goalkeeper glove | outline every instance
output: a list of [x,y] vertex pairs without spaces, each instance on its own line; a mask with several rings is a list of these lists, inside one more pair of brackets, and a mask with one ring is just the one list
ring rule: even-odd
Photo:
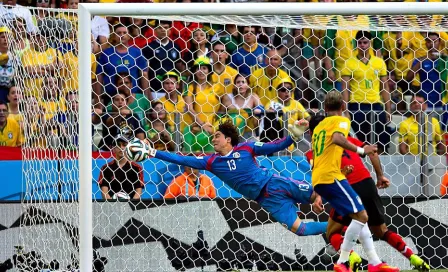
[[144,139],[143,141],[146,145],[147,151],[147,156],[150,157],[155,157],[157,150],[153,148],[149,140],[148,139]]
[[295,121],[293,125],[289,124],[288,125],[289,134],[294,141],[298,141],[299,139],[305,132],[308,128],[309,124],[307,120],[303,119],[297,121]]

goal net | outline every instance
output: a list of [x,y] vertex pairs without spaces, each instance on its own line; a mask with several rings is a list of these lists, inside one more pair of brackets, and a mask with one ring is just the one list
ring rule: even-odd
[[[338,255],[324,235],[298,236],[286,229],[256,203],[236,192],[208,171],[197,171],[151,158],[141,163],[130,163],[123,159],[123,148],[131,138],[148,139],[155,149],[191,156],[200,156],[213,153],[212,135],[220,123],[230,119],[238,129],[241,141],[270,142],[286,136],[288,123],[325,113],[323,102],[327,91],[338,90],[342,92],[352,124],[351,136],[361,141],[378,144],[383,174],[391,180],[390,188],[378,190],[384,205],[385,221],[389,229],[401,235],[409,248],[436,268],[448,268],[447,251],[448,200],[442,197],[446,192],[446,111],[448,71],[447,54],[448,41],[446,17],[441,15],[323,16],[92,16],[92,33],[78,33],[78,11],[15,7],[0,10],[0,94],[8,103],[7,126],[0,145],[21,146],[22,170],[7,188],[18,193],[13,202],[1,203],[0,246],[0,261],[21,271],[56,270],[79,270],[79,219],[84,215],[78,204],[79,176],[79,160],[92,160],[93,242],[94,271],[222,271],[230,269],[265,270],[330,270]],[[257,163],[278,175],[302,181],[311,182],[310,165],[305,155],[310,149],[311,138],[307,133],[297,143],[282,151],[257,158]],[[79,134],[79,70],[91,69],[92,110],[92,157],[78,158],[80,137],[91,137]],[[401,269],[411,269],[408,259],[384,241],[379,240],[374,243],[382,259]],[[78,67],[78,40],[81,35],[91,37],[91,66]],[[305,221],[328,221],[330,205],[320,214],[314,213],[309,204],[300,204],[300,218]],[[376,174],[368,158],[365,163],[376,182]],[[356,249],[365,260],[365,253],[357,245]]]

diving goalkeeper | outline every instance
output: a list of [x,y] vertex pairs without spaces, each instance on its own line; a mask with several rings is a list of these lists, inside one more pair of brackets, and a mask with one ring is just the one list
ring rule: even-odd
[[304,131],[304,127],[308,125],[305,120],[297,121],[294,126],[290,126],[290,135],[279,140],[268,143],[250,142],[239,143],[239,134],[237,128],[230,122],[221,123],[212,138],[212,143],[216,152],[212,155],[201,157],[184,156],[156,150],[150,147],[149,156],[169,162],[202,170],[207,170],[214,174],[230,187],[247,198],[255,201],[280,223],[298,236],[318,235],[324,233],[327,227],[327,222],[302,222],[298,215],[299,209],[296,203],[312,203],[314,211],[319,212],[323,210],[321,198],[314,192],[311,185],[304,181],[299,181],[277,175],[257,164],[255,157],[259,155],[265,155],[280,151],[290,146]]

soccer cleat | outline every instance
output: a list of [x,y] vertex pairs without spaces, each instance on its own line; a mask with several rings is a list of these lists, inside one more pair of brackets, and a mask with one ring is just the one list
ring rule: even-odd
[[334,264],[334,269],[332,269],[336,272],[352,272],[352,270],[351,270],[349,261],[347,261],[347,262],[339,264]]
[[370,264],[368,266],[368,272],[398,272],[400,271],[398,267],[394,267],[390,266],[386,263],[381,263],[375,266]]
[[354,251],[352,250],[350,253],[349,257],[349,261],[350,267],[353,272],[357,272],[359,268],[361,265],[362,260],[360,256]]
[[425,262],[422,258],[415,254],[414,254],[410,256],[410,260],[411,264],[413,267],[413,269],[417,269],[420,272],[428,272],[430,271],[430,267],[428,263]]

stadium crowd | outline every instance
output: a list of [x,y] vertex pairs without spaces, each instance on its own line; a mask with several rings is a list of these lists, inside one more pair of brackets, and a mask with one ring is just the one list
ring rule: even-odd
[[[347,114],[353,121],[353,131],[359,140],[377,143],[383,153],[418,154],[422,143],[418,136],[421,123],[427,123],[426,134],[431,135],[434,151],[441,155],[447,152],[443,138],[446,130],[446,96],[448,34],[444,32],[391,32],[343,30],[344,26],[369,24],[373,17],[364,16],[335,16],[331,19],[343,28],[336,30],[271,28],[255,26],[218,25],[200,22],[165,21],[139,18],[93,16],[92,21],[92,116],[95,150],[112,150],[116,136],[148,138],[158,150],[180,151],[187,153],[208,153],[213,151],[210,136],[218,124],[226,119],[232,119],[245,139],[267,141],[275,140],[283,135],[285,124],[317,114],[322,107],[322,95],[333,89],[341,91],[347,104]],[[23,4],[43,8],[57,7],[61,10],[29,9],[19,5],[17,0],[4,0],[0,10],[0,101],[0,135],[0,146],[21,146],[44,148],[75,148],[78,140],[77,131],[78,92],[77,15],[68,9],[77,9],[80,0],[37,0]],[[436,19],[429,17],[419,18],[414,23],[422,25],[429,24]],[[145,0],[119,0],[115,2],[149,2]],[[301,152],[305,150],[292,146],[289,151]],[[91,3],[116,1],[84,0]],[[390,142],[396,142],[397,150],[390,147]]]

